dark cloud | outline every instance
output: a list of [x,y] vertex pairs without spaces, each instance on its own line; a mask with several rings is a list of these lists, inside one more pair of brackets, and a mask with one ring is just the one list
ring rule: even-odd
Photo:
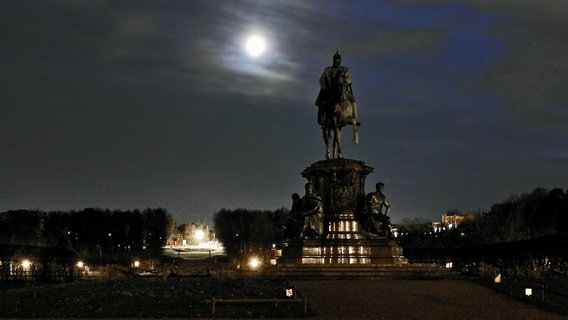
[[484,77],[489,80],[484,82],[485,88],[494,90],[504,95],[508,100],[508,106],[515,115],[521,117],[524,122],[547,127],[561,127],[567,119],[568,95],[564,89],[568,83],[568,63],[565,58],[568,53],[568,22],[564,18],[568,11],[568,4],[560,1],[554,1],[534,2],[524,1],[511,5],[501,4],[495,9],[508,19],[505,23],[497,27],[494,31],[507,45],[505,58],[489,66]]

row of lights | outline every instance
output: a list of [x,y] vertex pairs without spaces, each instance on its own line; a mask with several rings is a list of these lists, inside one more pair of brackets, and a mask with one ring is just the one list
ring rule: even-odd
[[[26,259],[25,259],[23,260],[22,260],[20,265],[24,271],[29,271],[32,265],[32,263],[30,260]],[[79,269],[83,269],[87,271],[88,271],[88,266],[82,261],[78,261],[76,264],[77,268]],[[135,268],[139,268],[140,266],[140,262],[139,260],[135,260],[134,262],[133,260],[132,266]]]
[[[136,261],[133,261],[132,265],[135,269],[136,268],[140,267],[140,262],[139,260],[134,260]],[[77,262],[77,267],[80,268],[87,267],[82,261],[78,261],[80,262]]]

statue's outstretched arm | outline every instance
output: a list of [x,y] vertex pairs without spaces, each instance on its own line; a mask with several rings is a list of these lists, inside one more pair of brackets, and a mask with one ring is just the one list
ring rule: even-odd
[[391,207],[388,201],[385,199],[384,203],[385,209],[385,215],[388,215],[390,211],[390,207]]

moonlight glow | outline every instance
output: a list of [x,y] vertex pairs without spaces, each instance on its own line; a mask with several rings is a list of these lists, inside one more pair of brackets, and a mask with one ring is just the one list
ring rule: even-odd
[[250,37],[249,37],[245,45],[247,51],[251,56],[255,57],[259,56],[265,51],[266,45],[265,41],[262,37],[255,35]]

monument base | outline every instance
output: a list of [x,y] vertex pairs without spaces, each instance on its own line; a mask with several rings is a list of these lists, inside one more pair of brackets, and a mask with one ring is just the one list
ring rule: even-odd
[[283,263],[318,264],[363,264],[400,265],[409,263],[402,253],[402,248],[397,245],[395,241],[387,239],[326,239],[322,242],[321,240],[305,240],[302,242],[295,242],[285,243],[281,257],[279,257],[279,262]]
[[301,262],[303,264],[400,264],[404,264],[408,262],[402,255],[402,248],[398,247],[395,241],[384,239],[369,239],[367,240],[340,240],[326,241],[323,245],[318,241],[308,240],[303,243]]
[[333,215],[333,219],[327,222],[326,230],[328,230],[322,239],[308,239],[284,243],[281,261],[305,264],[380,264],[384,265],[407,264],[407,259],[403,257],[402,248],[397,245],[396,241],[368,233],[361,228],[353,213],[348,212]]
[[417,266],[411,266],[403,255],[403,250],[395,241],[386,237],[370,233],[364,224],[368,221],[365,211],[365,178],[374,168],[365,165],[362,161],[346,159],[333,159],[315,162],[301,173],[314,187],[317,194],[321,197],[323,206],[323,231],[319,238],[290,241],[282,243],[282,250],[277,250],[276,269],[278,274],[289,276],[303,276],[380,277],[387,274],[428,274],[437,267],[431,265]]

